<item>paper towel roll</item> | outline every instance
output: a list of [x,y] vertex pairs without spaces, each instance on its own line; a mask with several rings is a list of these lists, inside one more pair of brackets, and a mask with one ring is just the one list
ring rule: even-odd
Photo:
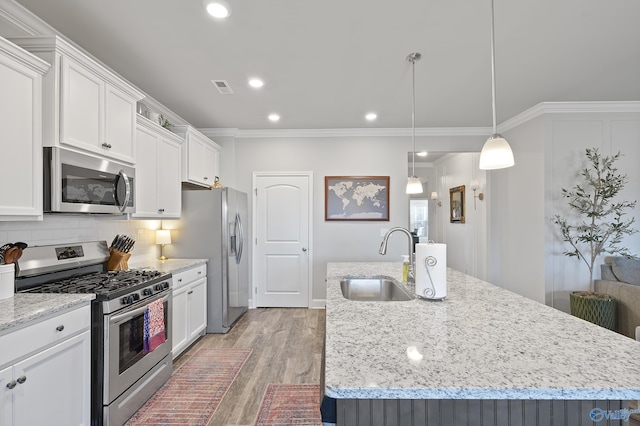
[[14,264],[8,264],[4,265],[0,265],[0,299],[6,299],[14,296]]
[[446,249],[446,244],[426,243],[417,243],[416,248],[415,294],[423,298],[432,299],[442,299],[446,297],[447,293],[447,272]]

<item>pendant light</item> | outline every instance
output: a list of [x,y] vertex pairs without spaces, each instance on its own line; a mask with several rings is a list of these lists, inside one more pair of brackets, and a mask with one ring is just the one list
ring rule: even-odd
[[411,53],[405,59],[412,63],[412,137],[413,141],[412,162],[412,176],[408,178],[406,189],[406,194],[418,194],[423,192],[422,184],[415,174],[415,157],[416,153],[415,130],[415,62],[421,59],[421,53]]
[[497,131],[496,113],[495,64],[494,16],[494,5],[493,0],[491,0],[491,65],[492,87],[492,102],[493,124],[493,132],[492,136],[488,138],[483,147],[480,155],[479,168],[483,170],[490,170],[506,168],[514,165],[514,160],[513,153],[509,144]]

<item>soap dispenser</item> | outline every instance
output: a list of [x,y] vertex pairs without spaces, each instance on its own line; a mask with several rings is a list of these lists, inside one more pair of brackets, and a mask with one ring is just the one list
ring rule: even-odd
[[410,264],[409,259],[409,255],[402,255],[403,263],[403,276],[402,280],[403,282],[407,282],[408,280],[408,276]]

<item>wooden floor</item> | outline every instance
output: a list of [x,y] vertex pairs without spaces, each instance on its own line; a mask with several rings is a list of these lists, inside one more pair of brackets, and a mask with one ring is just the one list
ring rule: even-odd
[[297,384],[320,384],[320,376],[322,347],[325,330],[325,310],[320,309],[274,308],[250,309],[227,334],[208,334],[203,337],[174,361],[174,367],[178,367],[200,348],[231,348],[252,349],[252,353],[210,421],[209,426],[253,426],[266,386],[270,383]]

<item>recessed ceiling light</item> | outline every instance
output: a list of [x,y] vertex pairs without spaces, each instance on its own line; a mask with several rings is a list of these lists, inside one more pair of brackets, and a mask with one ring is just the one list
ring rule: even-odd
[[212,16],[216,18],[222,19],[227,17],[231,14],[231,10],[229,5],[226,1],[222,0],[203,0],[203,4],[208,13]]
[[420,151],[422,152],[417,152],[416,155],[421,157],[425,157],[429,154],[425,151]]
[[273,113],[268,116],[269,121],[276,122],[280,120],[280,116],[277,114]]
[[374,121],[377,117],[377,114],[372,112],[371,113],[367,113],[365,116],[366,120],[370,121]]
[[263,87],[264,83],[261,79],[257,78],[250,78],[248,82],[249,85],[254,88],[259,88]]

